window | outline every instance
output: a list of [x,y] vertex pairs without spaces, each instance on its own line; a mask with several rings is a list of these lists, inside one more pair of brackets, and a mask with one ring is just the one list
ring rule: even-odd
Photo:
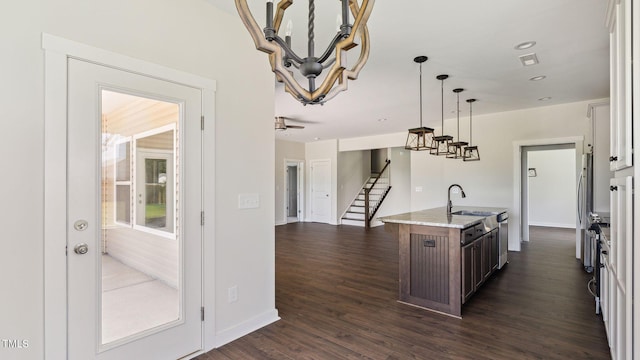
[[126,138],[115,144],[115,221],[120,224],[131,225],[131,212],[131,142],[130,138]]
[[115,197],[115,219],[117,224],[175,239],[175,222],[177,197],[176,188],[176,152],[175,125],[171,124],[135,135],[131,138],[126,138],[115,144]]

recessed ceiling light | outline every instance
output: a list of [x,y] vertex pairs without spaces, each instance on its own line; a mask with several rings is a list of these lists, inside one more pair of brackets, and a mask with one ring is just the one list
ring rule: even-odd
[[547,101],[552,99],[552,97],[546,96],[548,97],[544,97],[537,99],[540,101]]
[[518,44],[514,46],[514,49],[519,50],[523,50],[528,49],[536,45],[536,42],[534,41],[527,41]]
[[538,76],[536,76],[529,79],[531,81],[538,81],[542,80],[546,78],[546,76],[542,75]]
[[388,120],[385,118],[380,118],[376,120],[379,122],[384,122]]
[[314,137],[315,142],[316,141],[320,140],[320,138],[318,137]]

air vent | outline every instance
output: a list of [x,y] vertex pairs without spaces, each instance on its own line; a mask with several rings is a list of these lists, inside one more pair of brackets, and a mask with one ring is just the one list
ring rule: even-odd
[[519,56],[519,58],[523,66],[530,66],[535,65],[539,63],[537,56],[535,53],[529,53],[531,54],[527,54]]

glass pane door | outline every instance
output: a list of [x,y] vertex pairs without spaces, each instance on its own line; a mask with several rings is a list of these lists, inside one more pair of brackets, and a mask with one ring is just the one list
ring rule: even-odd
[[181,109],[178,104],[140,97],[109,90],[102,90],[102,157],[101,188],[102,213],[101,298],[101,345],[109,347],[164,329],[182,320],[181,307],[182,292],[180,278],[180,238],[177,234],[179,194],[177,185],[180,175],[178,169],[178,129]]

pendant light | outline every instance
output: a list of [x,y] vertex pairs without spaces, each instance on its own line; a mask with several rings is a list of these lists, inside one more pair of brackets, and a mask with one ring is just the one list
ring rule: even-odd
[[469,146],[464,147],[464,152],[463,161],[479,161],[480,159],[479,151],[477,146],[472,146],[472,105],[477,99],[469,99],[465,101],[469,102],[469,129],[470,133],[469,142]]
[[463,147],[467,146],[469,143],[460,141],[460,93],[465,90],[461,88],[457,88],[452,91],[457,94],[457,104],[456,108],[457,114],[457,141],[450,144],[449,149],[449,153],[446,158],[457,159],[463,159]]
[[449,155],[449,148],[452,141],[453,137],[449,135],[444,135],[444,80],[448,78],[449,76],[445,74],[439,75],[436,78],[441,81],[441,99],[442,109],[441,136],[434,136],[431,149],[429,154],[436,155]]
[[434,129],[423,126],[423,111],[422,88],[422,64],[429,58],[425,56],[419,56],[414,58],[414,62],[419,63],[420,73],[419,77],[420,85],[420,127],[416,128],[412,128],[408,130],[408,134],[405,149],[415,151],[430,150],[433,139],[433,135]]

